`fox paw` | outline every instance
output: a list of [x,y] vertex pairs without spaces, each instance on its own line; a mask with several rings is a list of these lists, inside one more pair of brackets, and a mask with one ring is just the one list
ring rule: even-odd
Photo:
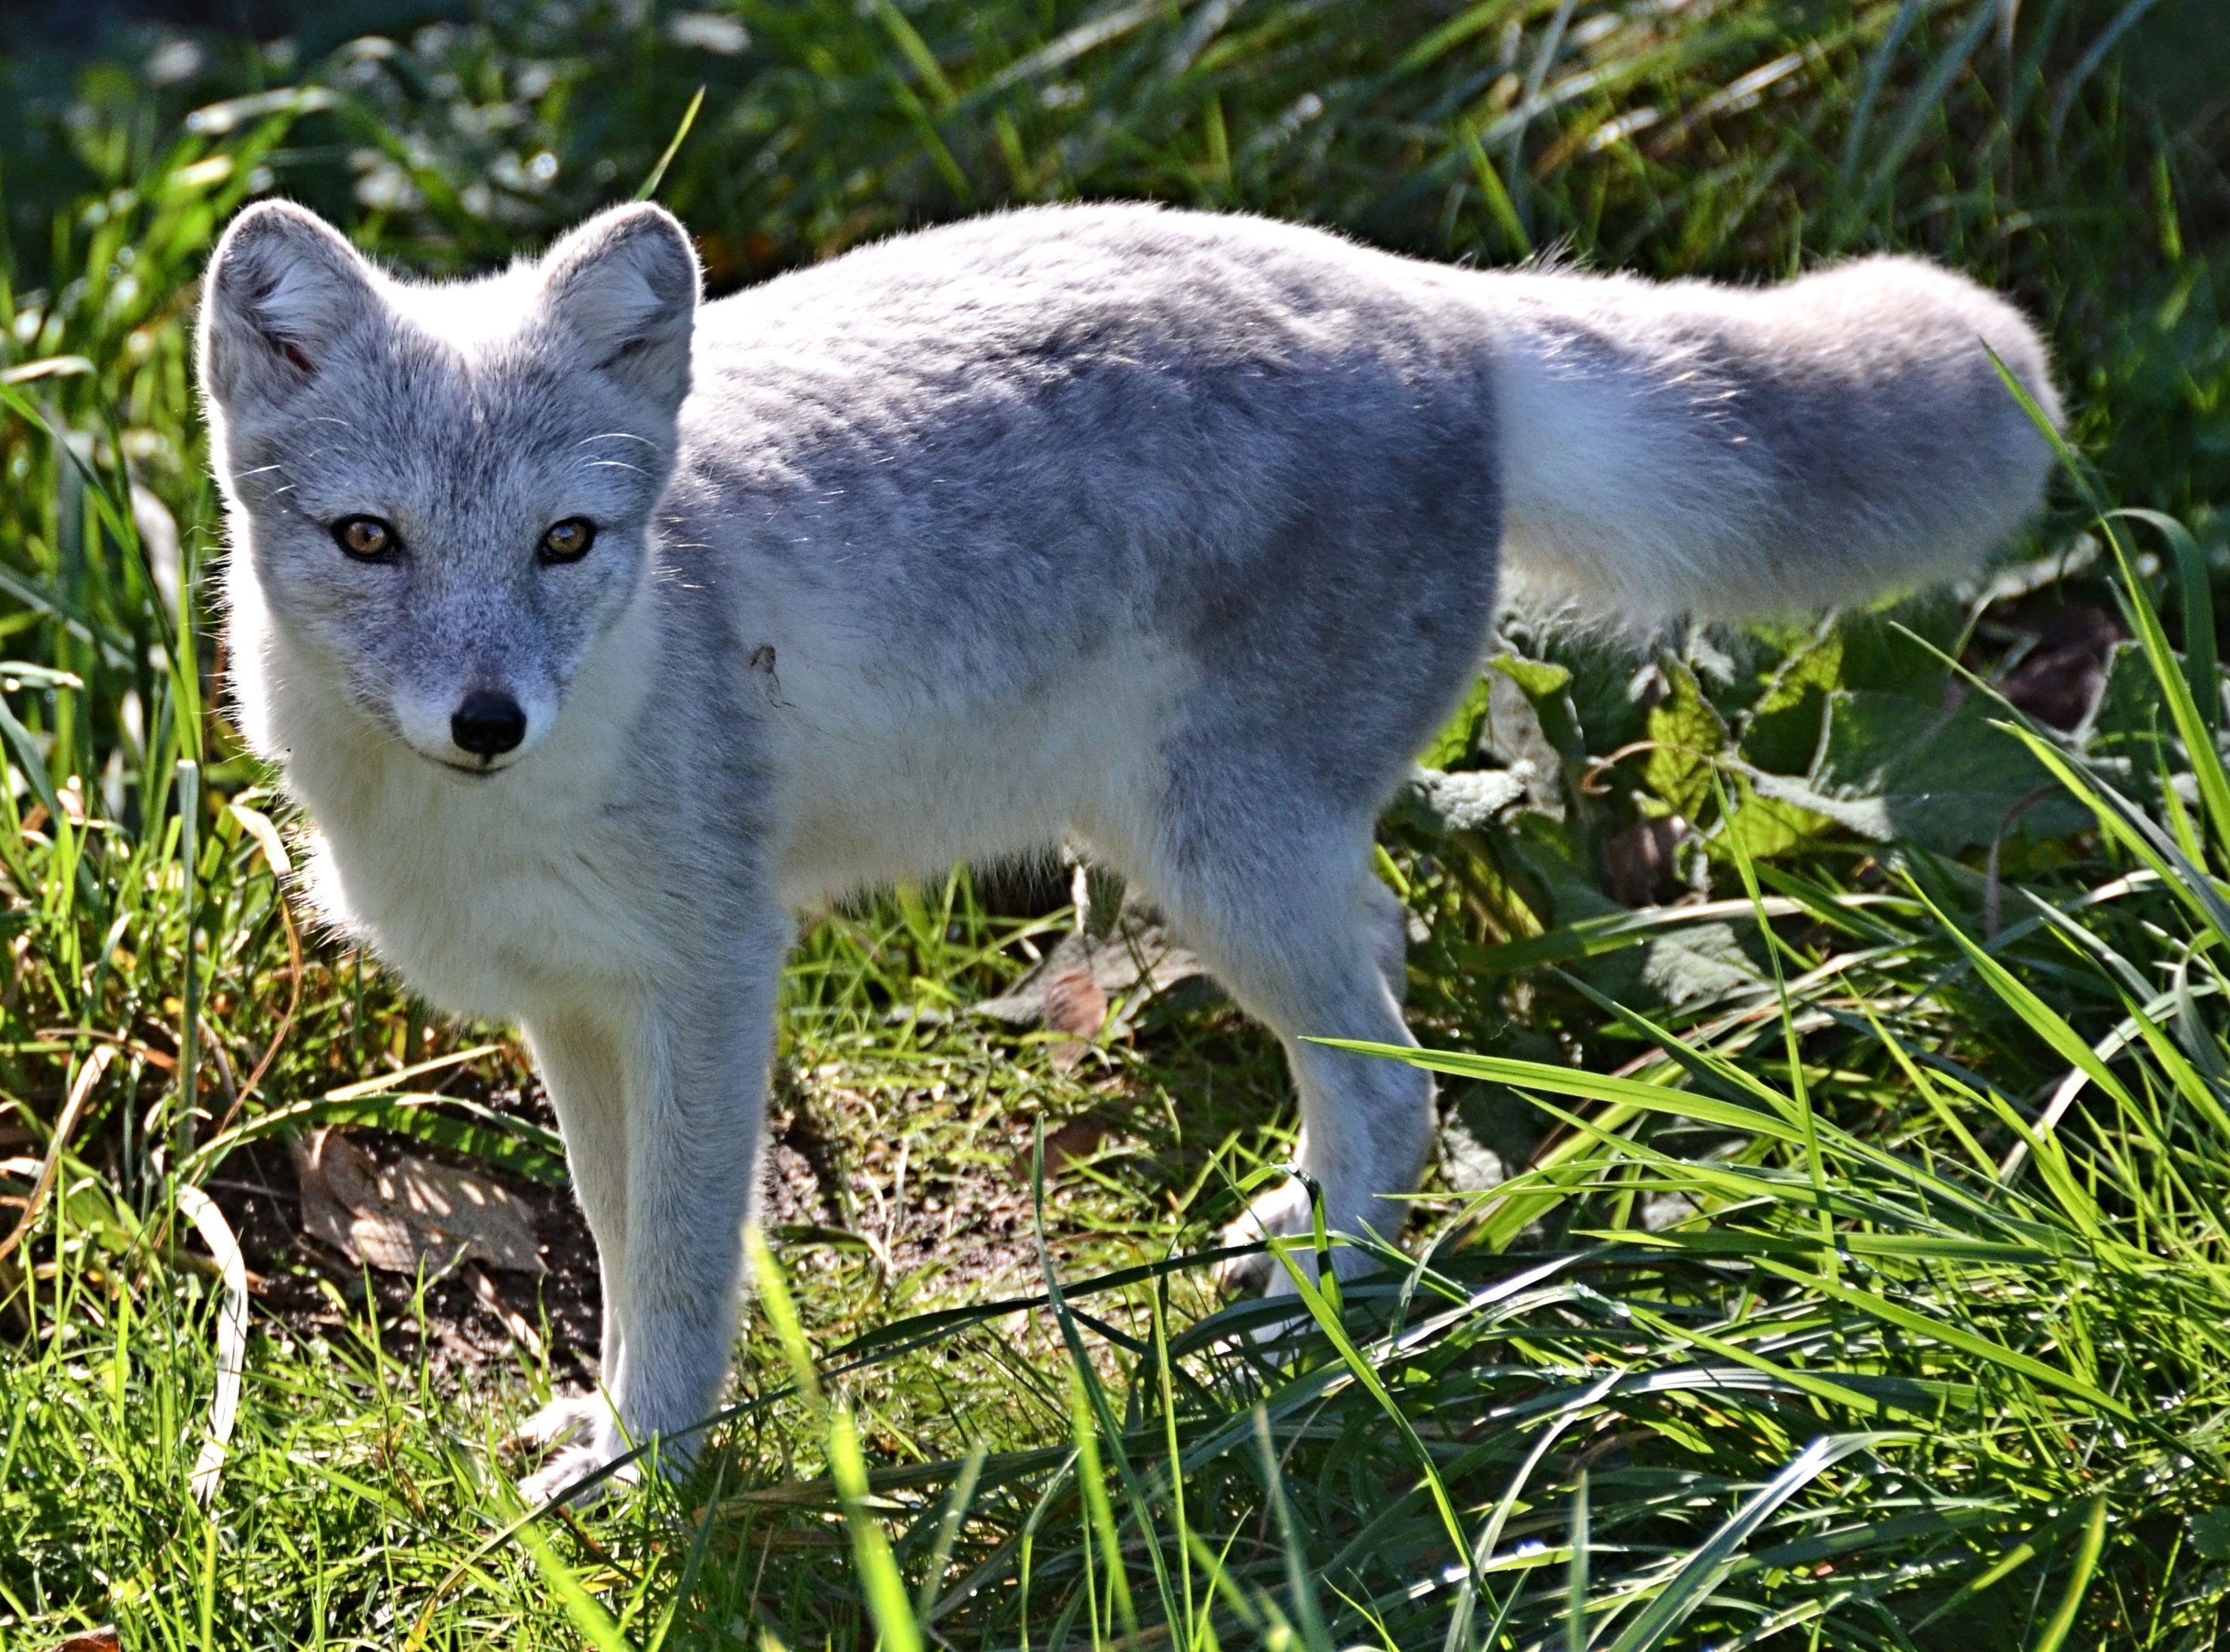
[[[1312,1205],[1307,1186],[1298,1178],[1289,1178],[1255,1198],[1242,1214],[1222,1231],[1220,1242],[1226,1246],[1252,1244],[1270,1237],[1292,1237],[1312,1231]],[[1225,1259],[1216,1269],[1216,1282],[1228,1291],[1273,1289],[1281,1282],[1289,1282],[1284,1268],[1276,1257],[1265,1252]]]
[[610,1416],[609,1404],[602,1395],[594,1393],[556,1398],[519,1424],[506,1443],[515,1450],[541,1450],[575,1439],[592,1437]]
[[623,1486],[640,1483],[640,1464],[632,1462],[589,1486],[581,1484],[615,1460],[622,1453],[601,1443],[591,1442],[567,1446],[555,1453],[542,1468],[518,1481],[518,1495],[531,1507],[538,1507],[561,1496],[573,1508],[585,1508]]

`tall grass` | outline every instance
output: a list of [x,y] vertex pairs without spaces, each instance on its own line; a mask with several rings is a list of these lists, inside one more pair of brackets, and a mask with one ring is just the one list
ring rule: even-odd
[[[1872,0],[1812,10],[1772,3],[808,4],[696,19],[540,6],[336,54],[274,90],[269,54],[216,50],[203,80],[144,97],[88,70],[77,119],[18,147],[41,217],[0,265],[0,864],[11,973],[0,1000],[0,1648],[113,1619],[129,1646],[1015,1645],[2201,1647],[2220,1636],[2230,1537],[2224,1457],[2230,810],[2209,560],[2224,485],[2223,189],[2173,59],[2210,48],[2203,7]],[[2078,571],[2052,589],[2120,615],[2099,710],[2072,736],[2035,727],[1992,689],[2032,645],[2020,601],[1921,605],[1827,628],[1678,640],[1653,662],[1518,631],[1440,762],[1508,762],[1513,722],[1537,766],[1527,805],[1484,826],[1398,813],[1384,863],[1425,928],[1414,1001],[1457,1120],[1519,1173],[1487,1192],[1444,1185],[1384,1273],[1284,1307],[1217,1304],[1196,1242],[1285,1140],[1257,1121],[1279,1087],[1273,1051],[1215,1006],[1172,1007],[1076,1069],[949,1015],[1010,980],[1047,923],[988,917],[962,881],[835,919],[809,939],[790,984],[786,1064],[845,1156],[916,1128],[923,1151],[1008,1162],[1000,1122],[1123,1113],[1121,1147],[1078,1171],[1037,1154],[1031,1265],[986,1286],[885,1267],[871,1231],[775,1236],[737,1396],[693,1475],[576,1515],[517,1507],[496,1435],[551,1372],[531,1357],[462,1391],[390,1345],[409,1321],[331,1281],[324,1333],[259,1317],[208,1510],[193,1493],[219,1388],[227,1288],[180,1200],[314,1122],[371,1123],[538,1179],[557,1173],[551,1135],[477,1100],[520,1076],[497,1030],[442,1025],[341,945],[298,931],[280,899],[288,824],[223,721],[205,570],[216,545],[186,358],[191,279],[225,215],[248,194],[283,186],[345,217],[367,247],[438,268],[482,262],[654,175],[732,282],[904,225],[1013,200],[1131,194],[1311,218],[1410,250],[1494,262],[1554,247],[1666,273],[1757,274],[1882,244],[1931,250],[2014,289],[2052,323],[2086,447],[2113,492],[2176,517],[2112,517],[2074,485],[2043,546]],[[1619,855],[1675,816],[1685,829],[1653,887],[1624,888]]]

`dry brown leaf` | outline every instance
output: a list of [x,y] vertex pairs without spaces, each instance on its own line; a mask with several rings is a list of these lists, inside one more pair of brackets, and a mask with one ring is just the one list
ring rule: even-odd
[[95,1629],[74,1634],[52,1649],[52,1652],[120,1652],[120,1642],[118,1630],[113,1625],[104,1625]]
[[357,1205],[375,1204],[371,1197],[372,1168],[361,1150],[334,1132],[320,1129],[305,1141],[296,1155],[303,1231],[359,1264],[403,1271],[416,1264],[408,1231],[400,1222],[358,1215]]
[[[1083,930],[1072,931],[1004,994],[976,1005],[976,1012],[1015,1024],[1041,1026],[1089,1041],[1105,1032],[1119,1038],[1147,1000],[1204,972],[1197,956],[1176,942],[1160,924],[1126,915],[1110,935],[1094,936]],[[1117,1010],[1114,1024],[1107,1025],[1111,1005]]]
[[1055,973],[1045,982],[1043,1022],[1046,1031],[1065,1033],[1075,1038],[1090,1039],[1099,1035],[1107,1013],[1107,999],[1088,965],[1080,962]]
[[[1112,1133],[1107,1123],[1088,1117],[1073,1120],[1047,1134],[1044,1141],[1044,1160],[1047,1179],[1073,1171],[1099,1150]],[[1034,1173],[1036,1155],[1034,1145],[1017,1154],[1013,1163],[1014,1173],[1027,1183]]]
[[1090,963],[1080,960],[1054,973],[1044,983],[1042,1025],[1048,1032],[1065,1035],[1053,1049],[1052,1057],[1056,1068],[1066,1070],[1079,1064],[1107,1021],[1108,1000],[1095,978]]
[[544,1272],[531,1214],[510,1192],[478,1174],[406,1157],[390,1168],[380,1168],[358,1146],[333,1130],[320,1130],[306,1141],[298,1159],[304,1231],[356,1261],[386,1271],[414,1272],[428,1263],[442,1269],[469,1259],[501,1270]]
[[405,1157],[380,1180],[381,1192],[408,1208],[412,1223],[470,1243],[469,1257],[499,1270],[539,1273],[543,1268],[530,1213],[522,1202],[493,1181],[465,1171]]

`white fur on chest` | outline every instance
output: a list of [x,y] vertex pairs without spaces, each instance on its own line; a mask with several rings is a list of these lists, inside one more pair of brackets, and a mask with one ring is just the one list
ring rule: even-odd
[[[537,749],[503,773],[481,781],[448,776],[351,709],[320,664],[294,651],[236,583],[233,601],[235,694],[251,742],[284,764],[287,790],[307,808],[315,831],[305,880],[320,914],[366,942],[416,990],[449,1012],[499,1019],[577,1006],[651,977],[668,961],[655,929],[658,871],[627,819],[612,809],[626,706],[596,721],[576,711]],[[635,657],[623,681],[648,680],[639,638],[623,638]]]
[[438,775],[413,775],[390,759],[384,779],[339,797],[306,794],[320,830],[310,871],[312,893],[322,910],[362,936],[418,991],[453,1012],[502,1019],[577,1006],[628,982],[654,976],[662,961],[654,933],[643,873],[558,785],[538,784],[532,763],[467,791]]

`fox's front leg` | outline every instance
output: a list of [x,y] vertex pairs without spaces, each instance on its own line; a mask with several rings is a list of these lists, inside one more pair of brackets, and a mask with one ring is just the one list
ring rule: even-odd
[[528,1497],[544,1499],[659,1435],[658,1461],[669,1474],[686,1465],[702,1437],[670,1437],[712,1413],[730,1365],[742,1278],[742,1231],[756,1199],[779,975],[790,937],[786,918],[759,916],[725,955],[674,976],[625,1010],[620,1044],[625,1102],[625,1242],[616,1257],[605,1250],[605,1303],[621,1352],[617,1371],[605,1372],[609,1404],[592,1436],[564,1451],[521,1486]]
[[609,1399],[623,1363],[621,1324],[613,1298],[623,1278],[627,1235],[628,1112],[622,1030],[611,1016],[578,1009],[570,1013],[534,1017],[525,1027],[543,1083],[558,1119],[574,1191],[596,1243],[603,1295],[599,1387],[586,1394],[558,1397],[521,1424],[515,1443],[535,1448],[595,1439],[609,1415]]

